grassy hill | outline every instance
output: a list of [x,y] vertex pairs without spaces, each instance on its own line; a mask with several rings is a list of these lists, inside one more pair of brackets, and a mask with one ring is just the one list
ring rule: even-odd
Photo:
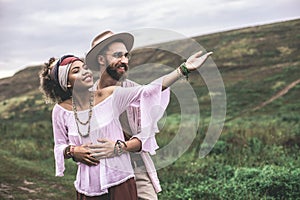
[[[300,164],[297,158],[300,144],[300,89],[300,54],[299,50],[300,42],[300,19],[199,36],[194,38],[203,48],[214,52],[212,59],[217,66],[222,76],[226,90],[227,104],[227,113],[226,120],[221,136],[211,152],[203,159],[198,158],[199,149],[207,128],[210,115],[210,97],[204,82],[198,74],[192,75],[189,81],[197,95],[198,101],[201,108],[201,125],[193,142],[186,153],[171,165],[158,171],[163,189],[160,199],[297,199],[300,195],[299,187]],[[0,199],[74,199],[73,181],[75,177],[75,164],[70,161],[67,165],[67,172],[64,178],[54,178],[53,143],[51,121],[51,112],[53,105],[45,104],[38,89],[39,84],[38,75],[41,66],[33,66],[25,69],[8,78],[0,79],[0,117],[1,121],[0,160]],[[177,66],[183,61],[183,57],[162,49],[155,49],[150,47],[134,50],[131,64],[132,68],[139,66],[144,63],[157,63],[169,66]],[[163,134],[157,136],[160,146],[166,145],[174,136],[180,122],[180,113],[175,96],[173,95],[168,109],[166,123],[162,130]],[[159,45],[173,49],[180,54],[191,51],[184,41],[175,41]],[[153,74],[154,68],[143,68],[143,71],[137,71],[131,76],[142,77],[137,82],[147,82],[147,73]]]

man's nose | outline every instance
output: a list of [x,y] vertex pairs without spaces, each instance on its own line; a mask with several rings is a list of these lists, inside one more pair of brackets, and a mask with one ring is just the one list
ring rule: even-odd
[[128,64],[129,60],[127,57],[126,58],[124,54],[121,58],[121,62],[124,63]]

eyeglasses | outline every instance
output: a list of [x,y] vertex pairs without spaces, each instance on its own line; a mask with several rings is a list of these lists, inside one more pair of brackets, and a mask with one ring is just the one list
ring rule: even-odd
[[114,52],[116,53],[108,54],[106,55],[112,55],[114,58],[119,59],[123,57],[123,56],[129,60],[131,58],[131,54],[128,52],[125,53],[121,52]]

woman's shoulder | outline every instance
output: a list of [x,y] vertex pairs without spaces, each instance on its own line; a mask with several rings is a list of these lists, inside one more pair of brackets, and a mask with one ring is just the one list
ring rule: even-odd
[[112,94],[117,87],[120,87],[118,86],[109,86],[103,89],[105,93],[106,92],[110,94]]
[[106,95],[111,95],[116,89],[117,88],[121,87],[119,86],[109,86],[107,87],[102,89],[98,92],[101,92]]
[[72,109],[72,103],[71,99],[67,99],[69,100],[66,100],[57,104],[56,103],[57,107],[59,107],[68,111],[72,111],[73,107]]
[[95,98],[96,96],[96,104],[100,103],[101,102],[113,94],[114,90],[119,86],[109,86],[107,87],[100,89],[102,90],[97,90],[96,93]]

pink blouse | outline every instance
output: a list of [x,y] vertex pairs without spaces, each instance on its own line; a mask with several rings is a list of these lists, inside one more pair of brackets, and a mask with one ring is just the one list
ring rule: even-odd
[[[155,139],[156,125],[161,113],[156,112],[156,107],[161,103],[161,95],[162,79],[158,79],[150,84],[144,86],[140,86],[127,88],[117,87],[113,94],[100,103],[94,106],[91,121],[91,127],[89,137],[81,137],[78,132],[73,111],[67,110],[57,104],[54,107],[52,113],[52,119],[55,145],[54,149],[56,169],[56,176],[62,176],[65,169],[63,151],[69,145],[75,145],[77,146],[88,143],[97,143],[97,138],[106,138],[115,141],[119,139],[124,141],[124,137],[119,119],[120,114],[125,111],[128,106],[140,106],[141,110],[141,132],[134,136],[138,138],[142,141],[142,150],[154,154],[158,146]],[[134,173],[131,164],[129,153],[125,153],[121,155],[111,158],[101,159],[97,166],[88,166],[78,162],[78,169],[76,179],[74,184],[77,191],[88,196],[94,196],[101,195],[108,192],[107,189],[111,187],[119,184],[133,177]],[[84,122],[88,119],[88,110],[77,112],[80,120]],[[78,123],[80,132],[84,134],[87,133],[87,127]]]

